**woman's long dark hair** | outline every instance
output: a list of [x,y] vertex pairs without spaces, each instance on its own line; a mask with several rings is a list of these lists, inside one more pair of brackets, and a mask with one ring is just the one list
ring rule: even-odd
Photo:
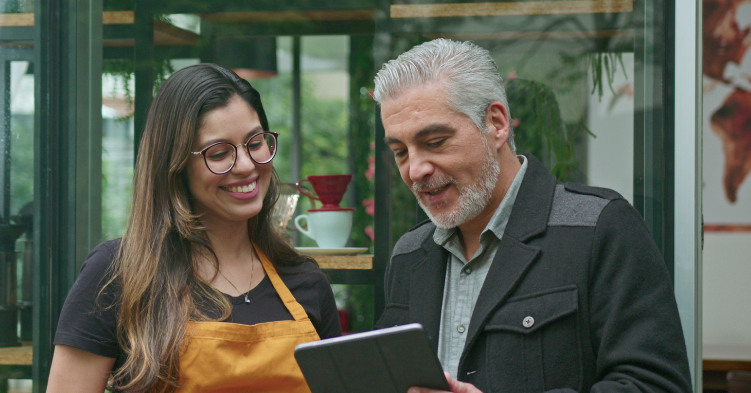
[[[228,69],[212,64],[200,64],[177,71],[159,89],[149,111],[135,169],[132,204],[126,228],[109,285],[115,283],[122,288],[119,308],[118,340],[126,356],[124,365],[117,370],[111,381],[112,389],[131,392],[168,392],[174,390],[179,380],[179,356],[188,322],[212,320],[203,310],[219,310],[220,320],[230,316],[231,306],[226,297],[198,275],[199,253],[207,252],[214,256],[214,264],[218,272],[218,263],[198,214],[193,207],[187,181],[186,168],[194,140],[204,117],[214,109],[226,107],[234,97],[240,97],[256,111],[264,130],[269,130],[267,118],[258,92],[247,82]],[[272,228],[269,220],[272,208],[279,196],[280,181],[275,169],[260,213],[249,220],[249,232],[252,242],[276,265],[295,265],[306,261]]]

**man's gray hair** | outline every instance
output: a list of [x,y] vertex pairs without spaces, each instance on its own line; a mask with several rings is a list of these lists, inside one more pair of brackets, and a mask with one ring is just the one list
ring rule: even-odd
[[[486,111],[491,102],[500,101],[506,108],[510,123],[511,117],[503,81],[498,71],[495,63],[488,51],[470,42],[459,42],[446,39],[436,39],[414,47],[384,65],[375,78],[374,100],[380,105],[383,101],[394,98],[409,88],[434,82],[442,83],[448,98],[448,105],[457,112],[465,115],[484,133],[489,132],[485,123]],[[508,145],[515,152],[513,129],[509,126]]]

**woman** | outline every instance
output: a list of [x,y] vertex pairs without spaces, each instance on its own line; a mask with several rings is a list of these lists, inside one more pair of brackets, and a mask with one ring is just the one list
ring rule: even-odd
[[136,166],[132,207],[124,237],[98,246],[87,259],[65,303],[58,326],[47,392],[102,392],[107,384],[113,391],[138,392],[201,391],[256,391],[293,392],[309,390],[293,357],[295,344],[341,335],[336,307],[330,286],[314,262],[298,255],[270,226],[269,217],[281,184],[271,162],[277,150],[277,134],[268,131],[268,122],[257,91],[231,71],[212,64],[201,64],[177,71],[160,87],[149,112]]

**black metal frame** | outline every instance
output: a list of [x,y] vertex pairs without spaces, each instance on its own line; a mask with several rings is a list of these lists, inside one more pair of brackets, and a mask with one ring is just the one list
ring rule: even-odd
[[[634,169],[634,206],[642,215],[654,239],[662,253],[672,279],[674,275],[674,149],[675,145],[674,106],[674,56],[675,50],[674,23],[674,2],[667,0],[648,1],[644,0],[634,0],[634,12],[644,28],[637,29],[635,36],[635,60]],[[644,31],[651,26],[653,34]]]
[[100,241],[101,215],[101,141],[102,3],[95,0],[68,2],[53,0],[37,0],[35,5],[34,48],[35,83],[34,186],[34,259],[33,346],[34,354],[32,370],[34,392],[45,392],[52,357],[54,335],[60,311],[65,298],[88,251]]

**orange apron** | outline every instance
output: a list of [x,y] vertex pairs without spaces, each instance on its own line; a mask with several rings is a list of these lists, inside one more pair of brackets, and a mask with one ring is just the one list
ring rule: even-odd
[[279,276],[268,258],[256,249],[265,271],[276,291],[294,319],[293,321],[279,321],[250,325],[246,325],[223,322],[189,322],[187,336],[189,341],[180,358],[180,385],[179,392],[311,392],[294,357],[294,347],[299,344],[319,340],[319,336],[303,308],[296,300]]

